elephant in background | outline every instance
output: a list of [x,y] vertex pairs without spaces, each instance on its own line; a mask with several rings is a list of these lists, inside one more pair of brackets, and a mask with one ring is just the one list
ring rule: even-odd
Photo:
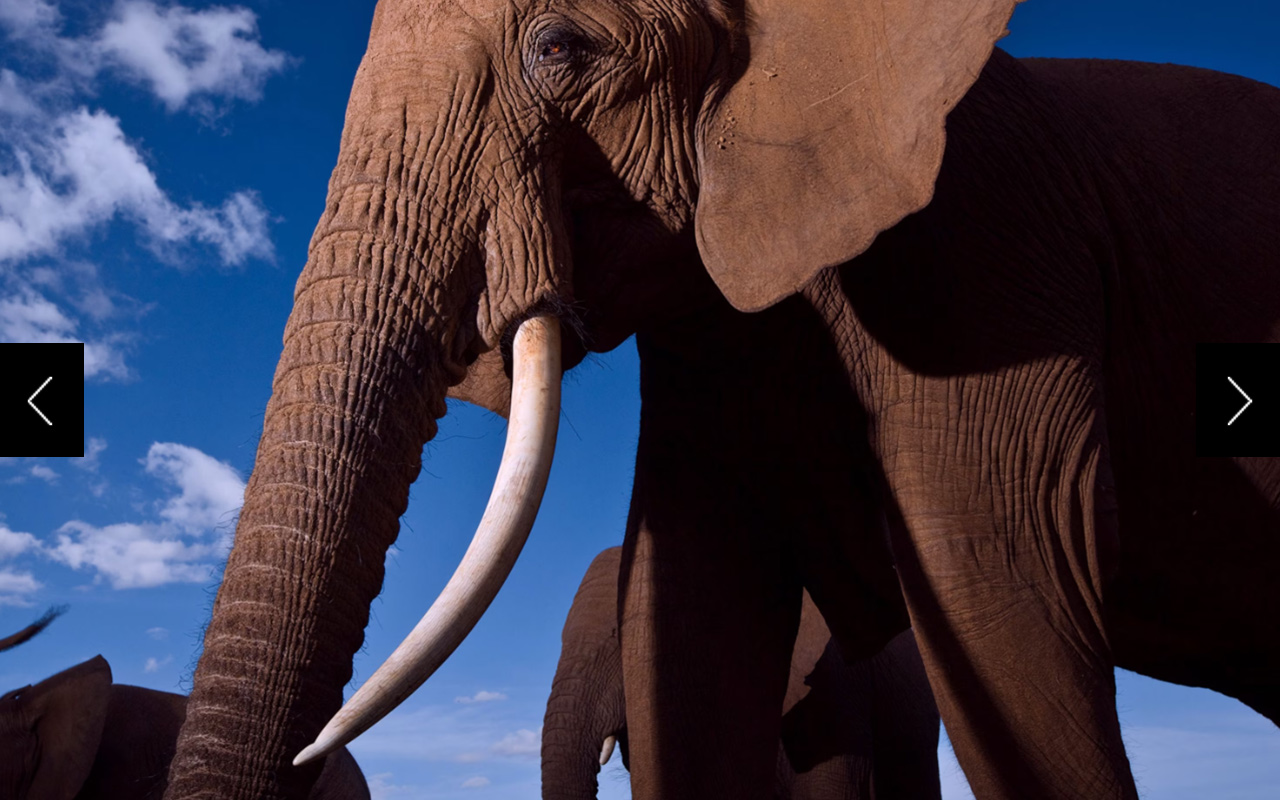
[[[160,800],[166,787],[169,765],[186,711],[186,696],[129,685],[114,684],[107,660],[98,656],[37,683],[0,696],[0,797],[21,800]],[[369,800],[370,794],[355,758],[344,748],[327,757],[320,777],[308,796],[313,800]],[[44,625],[53,619],[46,614]]]
[[[782,739],[779,745],[775,797],[784,800],[937,800],[941,795],[937,756],[940,721],[912,633],[900,633],[879,655],[849,665],[845,662],[816,608],[806,594],[793,654],[789,683],[782,709]],[[561,655],[547,706],[542,739],[542,795],[545,800],[582,800],[596,797],[598,769],[607,762],[616,740],[625,766],[629,763],[617,603],[621,547],[612,547],[596,556],[584,576],[564,624]]]
[[[336,168],[297,288],[253,470],[171,772],[169,797],[301,798],[319,774],[319,757],[364,730],[422,683],[467,634],[500,588],[533,522],[550,466],[562,370],[637,333],[643,405],[635,487],[620,573],[623,666],[633,791],[637,800],[769,796],[803,585],[849,657],[865,657],[911,626],[958,759],[979,799],[1136,798],[1115,708],[1114,667],[1221,691],[1280,721],[1280,640],[1256,619],[1280,619],[1280,458],[1196,458],[1194,342],[1280,342],[1280,90],[1197,68],[1104,61],[1018,60],[996,49],[1015,0],[380,0],[349,104]],[[402,649],[338,711],[390,546],[448,394],[510,412],[508,446],[490,507],[462,566]],[[716,623],[680,624],[680,611],[696,604]]]

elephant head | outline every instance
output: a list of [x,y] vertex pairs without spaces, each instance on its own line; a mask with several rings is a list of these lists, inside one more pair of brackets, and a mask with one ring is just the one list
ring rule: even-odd
[[[101,655],[33,685],[23,687],[0,698],[0,797],[17,800],[69,800],[88,797],[97,800],[158,800],[165,790],[168,765],[187,709],[184,695],[113,683],[110,665]],[[309,796],[311,800],[368,800],[369,792],[361,771],[345,747],[327,757],[321,774]]]
[[338,708],[409,492],[449,392],[510,413],[508,448],[489,509],[463,565],[394,663],[376,673],[301,763],[345,742],[409,694],[464,637],[500,586],[533,522],[554,444],[559,375],[591,349],[609,349],[639,328],[694,303],[712,284],[739,310],[761,309],[790,294],[818,270],[854,257],[881,231],[928,202],[942,154],[944,118],[976,77],[1007,21],[1016,0],[794,0],[380,0],[350,98],[337,165],[296,291],[255,465],[198,667],[168,797],[297,798],[316,777],[316,764],[288,765]]
[[0,748],[5,754],[0,770],[0,795],[15,798],[46,798],[50,800],[69,800],[76,796],[91,771],[106,719],[112,673],[105,659],[99,656],[36,684],[9,692],[0,698]]

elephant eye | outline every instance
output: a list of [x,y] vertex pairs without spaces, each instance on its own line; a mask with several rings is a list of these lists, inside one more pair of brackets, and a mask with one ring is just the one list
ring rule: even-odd
[[536,49],[536,56],[538,64],[547,66],[569,64],[579,61],[587,52],[589,48],[587,41],[579,32],[571,28],[558,26],[545,31],[537,38]]

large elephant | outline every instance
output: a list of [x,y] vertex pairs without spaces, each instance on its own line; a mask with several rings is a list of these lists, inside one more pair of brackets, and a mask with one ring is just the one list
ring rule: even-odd
[[[848,654],[871,653],[911,624],[959,761],[979,798],[1135,798],[1114,704],[1114,666],[1220,691],[1280,720],[1280,641],[1259,619],[1280,619],[1280,459],[1195,457],[1194,342],[1280,342],[1280,90],[1196,68],[1093,61],[1018,61],[995,49],[1015,0],[381,0],[351,96],[337,165],[297,290],[237,534],[207,632],[167,797],[300,798],[318,773],[316,757],[354,736],[415,689],[464,637],[498,589],[532,523],[551,454],[561,371],[637,332],[643,404],[635,489],[622,568],[624,680],[629,706],[649,709],[628,727],[634,797],[767,797],[803,584]],[[507,450],[490,507],[462,566],[408,643],[332,723],[421,458],[450,392],[511,414]],[[672,623],[692,601],[705,603],[717,627]],[[867,503],[888,520],[889,536],[867,521]]]
[[[938,761],[939,717],[911,631],[900,633],[880,654],[862,661],[846,663],[811,599],[804,597],[785,699],[774,796],[780,800],[937,800],[941,795]],[[621,547],[606,548],[593,560],[581,582],[565,622],[560,657],[547,706],[542,735],[542,796],[547,800],[586,800],[597,796],[597,775],[616,743],[621,746],[624,765],[629,762],[617,599]],[[697,607],[684,610],[684,620],[698,613]]]
[[[0,697],[0,796],[10,800],[160,800],[165,790],[169,764],[186,711],[186,696],[112,682],[112,672],[106,660],[98,656],[35,684],[16,689]],[[309,794],[310,800],[369,800],[370,796],[363,774],[352,756],[344,748],[326,757],[322,773]]]

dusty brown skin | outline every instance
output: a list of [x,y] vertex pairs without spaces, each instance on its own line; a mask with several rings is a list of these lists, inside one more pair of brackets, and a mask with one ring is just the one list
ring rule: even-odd
[[[623,659],[634,797],[767,797],[803,584],[809,589],[848,658],[863,657],[912,624],[943,718],[979,798],[1134,798],[1115,713],[1113,666],[1224,692],[1279,720],[1280,643],[1258,620],[1280,618],[1280,461],[1194,457],[1194,342],[1280,342],[1280,91],[1250,81],[1192,69],[1106,62],[1020,62],[991,49],[1013,3],[795,1],[740,4],[697,0],[537,2],[382,0],[352,93],[338,166],[298,289],[237,536],[206,639],[168,797],[301,798],[318,770],[287,766],[337,708],[425,442],[434,432],[447,389],[500,409],[507,391],[501,355],[517,321],[549,308],[567,323],[566,365],[639,331],[644,403],[635,492],[622,571]],[[672,624],[691,603],[703,603],[718,627]]]
[[[783,713],[774,797],[789,800],[891,800],[895,798],[922,800],[941,797],[937,757],[939,718],[912,633],[902,632],[882,653],[864,661],[846,664],[815,606],[806,596],[794,649]],[[617,603],[621,547],[601,551],[586,571],[564,625],[561,654],[547,706],[542,735],[542,795],[545,800],[584,800],[597,797],[600,747],[607,736],[616,736],[624,765],[629,763]],[[700,612],[696,607],[685,610],[684,620]],[[715,749],[715,742],[706,742],[703,751]]]
[[[168,768],[186,712],[186,696],[133,686],[113,684],[110,667],[100,655],[38,683],[12,691],[0,698],[0,798],[20,800],[160,800],[167,785]],[[369,800],[370,795],[360,768],[345,748],[327,758],[320,776],[308,797],[312,800]]]

